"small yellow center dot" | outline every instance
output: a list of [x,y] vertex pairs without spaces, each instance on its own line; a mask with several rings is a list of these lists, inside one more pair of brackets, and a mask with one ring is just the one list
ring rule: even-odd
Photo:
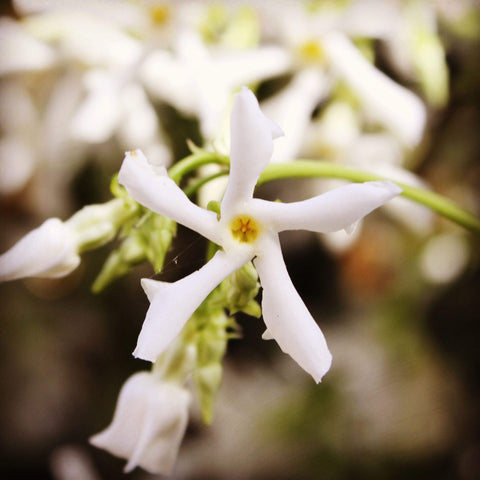
[[298,49],[300,56],[302,60],[308,63],[317,63],[315,64],[322,63],[325,59],[325,53],[320,44],[315,40],[309,40],[300,45]]
[[159,25],[166,23],[170,16],[170,10],[168,6],[169,5],[159,4],[157,5],[153,5],[150,9],[150,16],[154,24]]
[[239,242],[244,243],[249,243],[255,241],[259,233],[260,228],[258,224],[255,220],[248,216],[244,215],[235,218],[231,223],[230,228],[233,238]]

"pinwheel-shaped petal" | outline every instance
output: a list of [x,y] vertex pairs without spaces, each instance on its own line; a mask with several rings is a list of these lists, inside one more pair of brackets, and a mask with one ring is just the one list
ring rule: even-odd
[[283,261],[278,236],[281,230],[306,229],[318,232],[330,232],[348,228],[362,217],[400,193],[401,189],[389,181],[349,185],[307,200],[286,204],[253,199],[253,191],[259,176],[273,154],[273,139],[282,134],[280,128],[264,116],[253,93],[245,87],[236,97],[231,116],[231,162],[229,182],[221,206],[221,218],[193,204],[165,172],[151,165],[140,151],[127,153],[118,178],[133,198],[147,207],[197,231],[223,248],[213,259],[198,271],[172,284],[150,280],[142,282],[151,303],[134,355],[152,362],[162,353],[210,291],[231,273],[253,259],[263,288],[263,315],[269,335],[275,339],[283,351],[288,354],[318,382],[331,366],[331,356],[323,335],[293,286]]

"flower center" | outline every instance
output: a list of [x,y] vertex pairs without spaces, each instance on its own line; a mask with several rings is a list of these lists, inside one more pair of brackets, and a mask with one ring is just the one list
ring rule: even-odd
[[230,224],[230,228],[233,238],[239,242],[244,243],[249,243],[255,241],[259,233],[260,228],[258,224],[255,220],[250,217],[246,215],[242,215],[235,218]]

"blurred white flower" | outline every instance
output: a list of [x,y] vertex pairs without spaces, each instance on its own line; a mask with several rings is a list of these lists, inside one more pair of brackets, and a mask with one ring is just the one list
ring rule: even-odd
[[48,219],[39,227],[28,233],[6,252],[0,256],[0,281],[6,281],[29,277],[48,277],[52,278],[64,276],[73,271],[80,263],[79,253],[86,249],[102,245],[113,238],[116,233],[119,223],[133,210],[120,199],[116,199],[102,205],[92,205],[85,207],[64,222],[56,218]]
[[127,473],[139,466],[151,473],[169,475],[176,460],[179,447],[184,435],[188,421],[188,409],[190,401],[190,394],[186,389],[175,383],[165,381],[157,377],[156,373],[141,372],[133,375],[125,383],[120,392],[112,423],[107,429],[90,438],[90,442],[95,446],[106,450],[112,454],[129,460],[124,470]]
[[168,176],[166,171],[154,170],[140,151],[128,152],[119,174],[119,181],[133,198],[143,205],[196,231],[223,248],[201,269],[172,284],[145,279],[141,283],[151,303],[134,352],[135,356],[153,362],[179,333],[188,320],[207,295],[224,279],[252,259],[258,272],[263,289],[262,309],[263,317],[270,335],[277,341],[283,351],[289,355],[318,382],[331,366],[331,356],[322,333],[294,288],[284,263],[277,233],[284,230],[303,229],[319,232],[335,231],[347,228],[362,217],[400,193],[400,189],[390,182],[370,182],[363,184],[353,184],[301,202],[282,204],[251,198],[258,178],[273,154],[273,139],[282,134],[278,126],[264,116],[253,93],[245,87],[236,97],[231,117],[231,149],[230,178],[221,206],[221,217],[190,202],[183,192]]
[[260,81],[286,72],[290,65],[289,55],[281,47],[263,46],[252,49],[236,51],[227,51],[220,49],[208,49],[198,34],[190,30],[182,30],[174,42],[174,52],[158,50],[151,53],[142,66],[140,74],[148,92],[165,102],[170,104],[187,115],[196,115],[200,122],[201,132],[205,139],[212,139],[218,137],[222,130],[222,126],[229,109],[233,92],[242,85]]

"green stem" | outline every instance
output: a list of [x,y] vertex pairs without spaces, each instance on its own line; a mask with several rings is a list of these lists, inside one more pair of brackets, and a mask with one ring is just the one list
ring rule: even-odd
[[227,175],[228,175],[228,171],[227,169],[223,169],[223,170],[214,174],[204,177],[193,183],[184,189],[184,193],[188,196],[190,197],[191,196],[199,190],[202,186],[211,181],[222,176]]
[[223,165],[229,165],[229,157],[222,156],[217,153],[204,152],[202,152],[193,154],[186,157],[175,164],[168,171],[170,178],[178,184],[183,176],[191,172],[204,165],[213,163]]
[[[383,180],[390,180],[390,179],[366,172],[341,165],[323,161],[303,160],[280,164],[272,164],[268,165],[259,178],[257,186],[275,180],[291,178],[305,178],[320,177],[344,179],[355,182],[359,182]],[[476,233],[480,233],[480,220],[474,215],[458,206],[456,203],[442,196],[432,192],[398,182],[394,182],[403,189],[402,196],[418,203],[422,204],[436,212],[464,227]]]

